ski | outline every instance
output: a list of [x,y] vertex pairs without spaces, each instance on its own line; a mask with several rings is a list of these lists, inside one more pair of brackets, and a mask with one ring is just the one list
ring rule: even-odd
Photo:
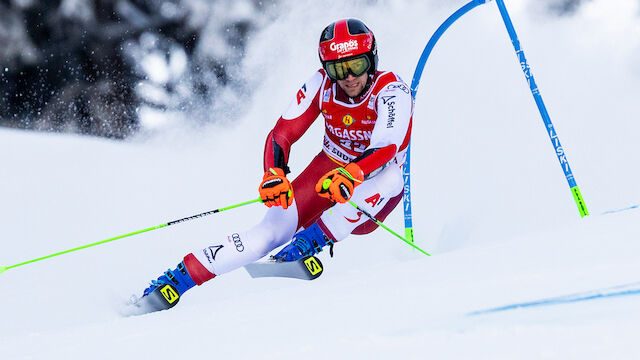
[[319,259],[314,256],[308,256],[296,261],[287,262],[279,261],[272,257],[265,261],[259,261],[245,266],[245,268],[252,278],[273,277],[277,277],[292,278],[306,280],[313,280],[319,277],[323,271],[323,266]]
[[142,315],[145,314],[169,309],[173,307],[178,303],[180,297],[176,288],[173,285],[165,284],[160,286],[146,296],[140,297],[133,295],[132,296],[121,311],[121,315],[126,316]]

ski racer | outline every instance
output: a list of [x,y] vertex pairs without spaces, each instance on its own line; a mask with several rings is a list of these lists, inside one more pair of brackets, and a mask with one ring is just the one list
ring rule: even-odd
[[[142,299],[162,291],[164,308],[172,307],[184,292],[213,278],[258,260],[289,241],[274,257],[280,261],[294,261],[317,253],[352,234],[367,234],[376,229],[377,224],[367,218],[347,201],[352,201],[381,221],[393,210],[402,198],[403,186],[402,167],[410,137],[413,103],[408,86],[393,72],[379,71],[376,41],[373,33],[362,21],[355,19],[343,19],[330,24],[322,31],[319,43],[319,55],[322,65],[297,91],[292,101],[267,136],[264,153],[264,175],[258,189],[262,200],[269,209],[261,222],[248,230],[235,232],[185,256],[176,269],[165,272],[145,290]],[[291,147],[320,115],[324,122],[325,130],[322,148],[305,169],[291,182],[287,176],[290,172],[288,161]]]

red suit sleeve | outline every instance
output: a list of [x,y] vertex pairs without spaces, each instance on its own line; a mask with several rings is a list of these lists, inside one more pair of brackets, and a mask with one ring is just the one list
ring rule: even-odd
[[362,170],[364,174],[366,179],[368,175],[373,173],[377,170],[383,168],[393,159],[397,152],[397,147],[395,144],[391,144],[381,148],[369,149],[364,154],[354,160]]
[[371,137],[370,144],[363,154],[354,160],[365,174],[365,178],[374,176],[390,163],[399,151],[403,151],[409,144],[412,123],[413,101],[408,88],[397,76],[394,81],[385,85],[377,96],[376,105],[378,117]]
[[[298,116],[292,119],[288,119],[280,117],[272,131],[268,134],[265,145],[264,156],[264,171],[268,171],[269,168],[276,167],[283,169],[287,173],[289,172],[288,163],[291,146],[304,134],[319,115],[320,111],[318,104],[320,90],[319,88],[314,97],[305,110]],[[300,95],[302,90],[299,90],[297,97],[298,106],[300,106]],[[296,106],[295,102],[289,106]]]

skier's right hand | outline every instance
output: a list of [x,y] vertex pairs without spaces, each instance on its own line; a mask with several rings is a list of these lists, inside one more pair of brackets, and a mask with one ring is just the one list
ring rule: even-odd
[[277,206],[282,206],[285,210],[293,203],[293,189],[283,170],[279,168],[270,168],[264,175],[263,179],[259,187],[259,191],[261,199],[268,207]]

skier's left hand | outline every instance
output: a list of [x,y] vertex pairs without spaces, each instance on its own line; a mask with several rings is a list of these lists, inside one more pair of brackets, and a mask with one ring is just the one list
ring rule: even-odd
[[320,197],[324,197],[336,202],[345,203],[351,198],[354,188],[364,180],[364,173],[357,163],[351,162],[343,168],[338,168],[330,171],[320,178],[316,185],[316,191]]

